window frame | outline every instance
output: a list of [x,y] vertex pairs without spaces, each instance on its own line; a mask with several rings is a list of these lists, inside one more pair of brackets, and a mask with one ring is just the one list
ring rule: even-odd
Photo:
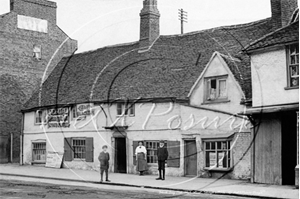
[[[46,141],[32,141],[32,162],[35,163],[46,163],[47,155],[47,146]],[[40,150],[45,152],[42,154],[38,154],[40,155],[44,155],[45,159],[39,160],[35,159],[35,152],[33,151],[38,151],[36,150]],[[46,147],[43,149],[43,148],[41,149],[35,148],[35,145],[39,145],[37,144],[42,144]]]
[[[42,47],[43,46],[34,44],[33,47],[33,51],[32,49],[33,53],[33,58],[38,61],[41,61],[42,59]],[[39,49],[39,52],[35,52],[35,49]],[[40,56],[37,56],[38,55]]]
[[[287,87],[284,89],[295,89],[299,88],[299,43],[295,43],[297,44],[291,44],[286,46],[286,55],[287,61],[286,59],[287,65]],[[294,86],[291,85],[291,78],[292,80],[291,72],[291,68],[292,66],[296,67],[296,68],[298,71],[298,85]],[[294,47],[292,46],[296,46],[297,50],[298,48],[298,53],[295,54],[296,58],[298,55],[298,63],[294,64],[291,64],[291,47]]]
[[[204,168],[205,170],[216,171],[228,171],[232,169],[233,167],[233,160],[231,144],[232,139],[203,139],[203,143],[204,159]],[[207,151],[208,153],[210,152],[215,153],[216,160],[214,161],[216,162],[212,167],[211,164],[210,159],[208,159],[207,155]],[[219,154],[223,153],[223,158],[227,157],[226,158],[226,167],[223,166],[224,162],[224,160],[221,161],[223,167],[219,167],[220,160],[219,155]],[[207,145],[208,143],[212,146],[211,143],[213,143],[216,145],[215,146],[213,150],[212,147],[210,147],[210,149],[207,149]],[[227,148],[223,149],[222,146],[222,145],[225,141],[226,142]],[[219,150],[218,146],[218,142],[219,143],[221,144],[221,148]]]
[[135,104],[133,103],[126,103],[122,102],[118,102],[117,101],[116,106],[117,117],[125,116],[134,117],[135,115]]
[[[35,111],[34,114],[34,125],[40,125],[44,122],[43,121],[45,122],[46,116],[45,118],[46,114],[45,116],[46,111],[43,109],[39,109]],[[37,114],[40,113],[41,111],[41,115],[40,115],[37,117]],[[37,122],[37,118],[40,118],[39,120],[41,121]]]
[[[216,103],[221,102],[229,102],[228,97],[228,75],[220,75],[222,76],[217,76],[205,77],[204,80],[204,87],[205,85],[204,94],[204,104]],[[216,80],[216,94],[214,95],[218,96],[214,99],[210,99],[209,97],[211,94],[210,95],[211,86],[210,82],[213,80]],[[220,81],[225,81],[226,83],[226,96],[224,97],[220,97]]]
[[[145,147],[147,151],[147,164],[157,165],[156,164],[158,163],[157,154],[157,149],[159,146],[159,142],[161,141],[157,140],[145,140],[144,143],[145,143]],[[165,147],[167,147],[167,143],[165,141]],[[156,143],[156,145],[157,146],[153,147],[154,145],[152,144]],[[148,147],[152,142],[151,146],[151,147],[152,148]],[[153,161],[151,161],[151,156],[152,158]],[[164,163],[167,164],[167,161]],[[151,153],[152,152],[154,153]]]
[[[70,139],[72,140],[72,159],[76,161],[77,160],[85,160],[86,158],[86,138],[82,137],[78,137]],[[84,153],[81,152],[81,154],[84,154],[84,158],[82,157],[75,157],[75,147],[81,148],[84,149]],[[84,141],[84,145],[78,145],[74,146],[74,141]]]

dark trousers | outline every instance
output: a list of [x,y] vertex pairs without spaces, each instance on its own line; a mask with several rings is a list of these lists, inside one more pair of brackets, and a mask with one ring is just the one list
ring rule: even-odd
[[108,169],[100,169],[101,179],[102,182],[103,180],[103,174],[105,171],[106,176],[106,180],[108,180]]
[[158,166],[159,174],[159,178],[164,179],[165,179],[165,160],[158,160]]

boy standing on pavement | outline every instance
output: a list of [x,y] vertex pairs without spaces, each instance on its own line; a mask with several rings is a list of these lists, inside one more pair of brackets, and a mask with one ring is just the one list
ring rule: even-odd
[[156,178],[156,180],[165,180],[165,162],[168,158],[168,152],[166,147],[165,146],[164,141],[160,141],[159,146],[157,150],[158,164],[159,178]]
[[100,170],[101,178],[100,183],[104,182],[103,181],[103,174],[105,171],[106,177],[106,182],[110,182],[109,178],[108,180],[108,175],[109,161],[110,157],[108,152],[107,151],[107,147],[108,149],[107,145],[105,145],[102,147],[103,151],[99,154],[98,159],[100,162]]

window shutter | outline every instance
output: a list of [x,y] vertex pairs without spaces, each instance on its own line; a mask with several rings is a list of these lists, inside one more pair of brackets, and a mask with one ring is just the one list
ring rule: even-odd
[[67,161],[72,161],[72,138],[65,138],[64,141],[64,160]]
[[94,153],[93,152],[93,147],[94,149],[93,144],[93,139],[92,137],[88,137],[87,139],[86,137],[86,162],[93,162]]
[[135,151],[138,146],[138,142],[140,141],[133,141],[133,165],[136,165],[136,158]]
[[170,167],[175,167],[179,168],[180,166],[180,141],[168,141],[167,144],[168,154],[169,154],[167,162],[167,166]]

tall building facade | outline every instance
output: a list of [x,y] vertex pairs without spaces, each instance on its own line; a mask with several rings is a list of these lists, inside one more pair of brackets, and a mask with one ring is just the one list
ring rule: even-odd
[[20,135],[22,124],[22,115],[20,111],[22,106],[47,77],[63,56],[71,55],[77,48],[77,41],[73,40],[57,26],[57,16],[56,12],[57,6],[55,2],[43,0],[10,0],[10,12],[0,16],[0,103],[0,139],[0,162],[19,162],[20,140]]

